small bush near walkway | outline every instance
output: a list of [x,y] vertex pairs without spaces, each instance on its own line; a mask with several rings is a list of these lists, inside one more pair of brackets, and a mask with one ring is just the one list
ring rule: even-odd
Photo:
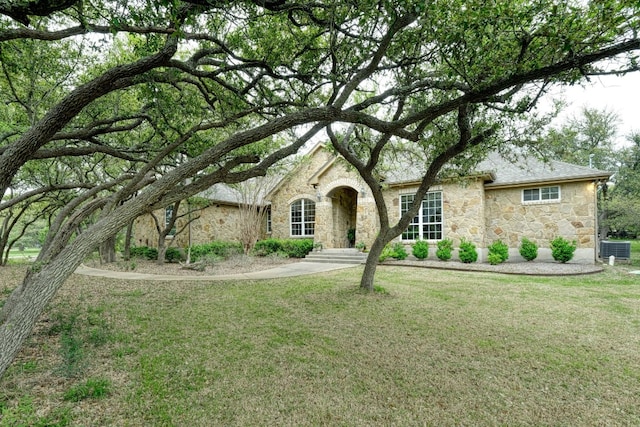
[[141,246],[139,247],[131,247],[130,252],[130,256],[133,258],[143,258],[149,260],[157,260],[158,254],[157,249],[145,246]]
[[243,249],[242,244],[238,242],[212,241],[212,242],[200,245],[195,245],[191,247],[191,261],[194,262],[211,256],[224,259],[228,258],[234,255],[243,254]]
[[383,250],[379,258],[379,262],[383,262],[389,258],[393,258],[397,260],[403,260],[407,258],[408,254],[404,246],[401,242],[396,242],[392,244],[387,244]]
[[313,239],[276,239],[272,238],[263,240],[257,242],[252,253],[257,256],[267,256],[273,254],[284,254],[291,258],[304,258],[313,248]]

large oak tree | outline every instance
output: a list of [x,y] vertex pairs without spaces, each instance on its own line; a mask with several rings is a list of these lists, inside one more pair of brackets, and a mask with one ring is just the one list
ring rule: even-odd
[[[418,202],[394,225],[389,223],[380,190],[381,162],[391,150],[422,153],[424,175],[415,199],[420,201],[445,165],[471,152],[475,158],[488,146],[503,140],[523,120],[550,84],[575,83],[593,74],[635,71],[640,11],[636,1],[564,2],[546,1],[346,1],[228,0],[83,2],[31,0],[16,8],[0,0],[0,12],[12,18],[0,19],[0,60],[15,56],[25,41],[52,51],[75,48],[76,62],[44,108],[31,113],[32,120],[13,123],[11,118],[25,115],[25,85],[11,69],[3,74],[7,84],[15,87],[3,104],[15,110],[0,122],[0,191],[18,187],[22,169],[39,159],[53,159],[61,165],[75,158],[80,165],[98,165],[104,179],[74,190],[73,199],[58,212],[40,257],[4,304],[0,313],[0,376],[6,371],[40,314],[62,284],[89,253],[142,213],[178,202],[218,182],[234,183],[265,174],[274,164],[295,153],[316,134],[326,128],[335,148],[357,169],[372,190],[380,214],[381,232],[371,250],[361,285],[372,289],[377,256],[386,242],[400,234],[420,207]],[[61,70],[70,57],[63,55],[48,65],[52,71]],[[350,125],[353,130],[339,137],[340,125]]]

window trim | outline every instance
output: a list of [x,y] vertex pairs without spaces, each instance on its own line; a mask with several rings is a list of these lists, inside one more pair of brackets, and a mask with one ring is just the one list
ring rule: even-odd
[[[306,198],[300,198],[295,200],[289,204],[289,225],[290,237],[295,238],[299,238],[314,237],[315,234],[316,204],[312,199]],[[299,202],[301,203],[301,208],[300,215],[301,221],[293,223],[293,205]],[[313,207],[313,221],[306,220],[307,214],[307,205],[310,203]],[[293,234],[293,224],[300,224],[301,234]],[[313,233],[309,234],[307,232],[307,224],[312,226]]]
[[[434,190],[426,193],[418,213],[412,220],[407,228],[400,236],[400,240],[403,242],[413,242],[419,240],[424,240],[434,242],[436,242],[444,239],[444,225],[445,221],[444,216],[444,205],[443,190]],[[425,215],[425,205],[424,203],[429,201],[429,196],[439,194],[439,213],[431,214],[439,217],[439,221],[424,221]],[[415,198],[415,193],[399,194],[399,206],[400,216],[403,216],[403,206],[407,203],[403,203],[403,199],[409,197]],[[439,237],[434,239],[432,238],[425,238],[425,226],[439,226],[439,230],[433,231],[429,231],[426,233],[438,233]],[[405,238],[405,236],[411,226],[417,226],[418,239]]]
[[[545,204],[554,203],[559,203],[561,200],[561,187],[558,185],[552,185],[548,186],[532,187],[522,189],[521,194],[521,203],[524,205]],[[533,199],[525,199],[525,193],[533,191],[537,191],[537,198]],[[544,190],[548,191],[545,198]],[[557,191],[553,191],[552,189],[557,189]],[[557,193],[557,197],[550,197],[556,195]]]

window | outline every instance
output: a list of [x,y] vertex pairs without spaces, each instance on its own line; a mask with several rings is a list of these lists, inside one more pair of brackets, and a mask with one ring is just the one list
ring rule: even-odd
[[272,224],[271,209],[272,208],[268,207],[266,209],[265,215],[266,213],[266,232],[268,233],[272,233]]
[[522,199],[523,203],[530,202],[551,201],[560,199],[560,188],[557,186],[552,186],[548,187],[544,187],[528,189],[524,189],[522,195]]
[[[174,212],[174,206],[167,206],[165,209],[165,230],[169,226],[173,217]],[[176,234],[176,231],[175,222],[174,225],[170,231],[168,235],[172,236]]]
[[309,199],[300,199],[291,204],[291,236],[314,236],[315,214],[315,203]]
[[[423,199],[422,204],[417,216],[413,218],[407,229],[402,235],[402,240],[417,240],[421,239],[428,240],[441,240],[443,237],[443,218],[442,195],[442,191],[435,191],[433,192],[428,192]],[[415,195],[400,195],[400,201],[401,215],[408,211],[414,200]]]

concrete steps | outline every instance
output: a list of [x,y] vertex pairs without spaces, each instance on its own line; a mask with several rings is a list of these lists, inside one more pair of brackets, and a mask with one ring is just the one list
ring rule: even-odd
[[359,252],[357,249],[324,249],[319,252],[311,252],[305,257],[305,261],[323,263],[355,264],[360,264],[365,263],[367,254]]

